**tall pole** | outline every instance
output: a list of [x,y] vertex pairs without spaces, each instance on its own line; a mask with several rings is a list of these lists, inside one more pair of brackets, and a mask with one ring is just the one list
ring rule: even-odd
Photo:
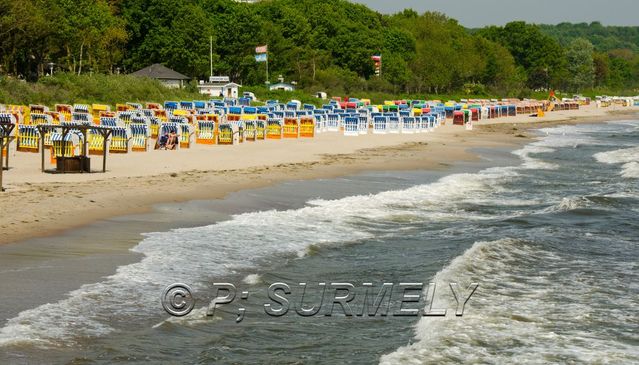
[[[0,192],[4,192],[3,183],[3,171],[4,169],[3,162],[4,142],[4,130],[0,136]],[[9,154],[9,148],[7,148],[7,157]],[[8,163],[7,166],[8,168]]]
[[268,51],[266,54],[266,82],[268,85],[269,79],[269,62]]
[[210,36],[210,75],[212,78],[213,74],[213,60],[212,55],[213,57],[212,40],[212,36]]

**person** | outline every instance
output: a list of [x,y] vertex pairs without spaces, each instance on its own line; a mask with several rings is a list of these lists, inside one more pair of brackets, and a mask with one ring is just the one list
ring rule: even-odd
[[169,137],[168,133],[165,133],[159,138],[158,143],[158,148],[161,149],[166,149],[166,147]]
[[170,132],[166,145],[166,149],[169,150],[175,150],[179,142],[177,134],[174,130]]

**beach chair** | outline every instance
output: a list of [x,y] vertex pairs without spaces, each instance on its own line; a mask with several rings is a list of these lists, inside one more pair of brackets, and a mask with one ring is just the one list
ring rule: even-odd
[[88,104],[74,104],[73,107],[72,112],[79,113],[91,114],[91,110]]
[[267,124],[266,138],[269,139],[280,139],[282,138],[283,130],[283,119],[276,118],[275,118],[268,119]]
[[10,152],[10,142],[15,138],[18,133],[15,127],[16,127],[15,118],[12,114],[4,112],[5,111],[4,107],[0,105],[0,123],[12,125],[10,135],[3,135],[3,148],[0,152],[0,158],[7,156]]
[[176,101],[165,101],[164,106],[164,110],[169,111],[173,111],[179,109],[179,103]]
[[299,101],[295,100],[292,100],[286,104],[286,111],[294,111],[292,112],[299,110],[301,106],[301,104]]
[[[30,116],[32,126],[43,125],[53,125],[53,118],[48,114],[36,113],[32,113]],[[51,134],[51,130],[48,130],[44,133],[43,140],[45,146],[51,146],[51,142],[50,138]]]
[[133,109],[130,105],[126,104],[123,104],[119,103],[117,104],[116,105],[116,112],[124,112],[129,111]]
[[258,119],[256,122],[256,140],[264,140],[266,139],[267,127],[267,119]]
[[455,111],[453,115],[453,125],[463,125],[465,124],[464,117],[464,113],[461,111]]
[[118,111],[116,115],[119,120],[122,121],[124,125],[129,125],[136,114],[134,112],[130,111]]
[[298,138],[299,136],[299,121],[297,117],[285,117],[284,120],[283,128],[283,132],[282,134],[283,138]]
[[149,138],[150,134],[149,127],[146,123],[138,123],[132,122],[129,126],[131,134],[131,138],[130,140],[131,146],[131,150],[135,152],[144,152],[148,151],[149,145]]
[[400,133],[400,120],[398,116],[393,115],[393,116],[388,117],[388,124],[387,129],[388,133],[393,133],[391,134]]
[[[114,127],[118,126],[118,119],[114,117],[101,117],[100,120],[100,124],[101,126],[110,127]],[[123,126],[123,124],[119,125],[122,126]]]
[[358,136],[359,134],[359,119],[358,117],[354,117],[348,116],[350,117],[345,117],[343,121],[344,132],[344,136]]
[[104,149],[104,138],[102,134],[97,131],[93,130],[88,130],[88,151],[89,155],[103,155]]
[[49,125],[53,124],[53,119],[51,115],[37,112],[38,113],[31,113],[30,117],[31,121],[30,125],[39,125],[44,124]]
[[44,113],[52,118],[51,119],[51,124],[55,125],[59,125],[64,122],[66,122],[66,117],[64,114],[54,111],[48,111]]
[[192,147],[195,143],[195,130],[193,125],[186,123],[178,123],[179,131],[178,133],[180,142],[180,148],[188,148]]
[[340,119],[341,119],[339,114],[333,113],[331,113],[327,115],[327,130],[330,132],[337,132],[339,131],[341,126]]
[[257,120],[245,120],[244,123],[244,139],[248,141],[256,141],[257,139]]
[[323,115],[321,114],[314,114],[313,116],[315,127],[315,133],[320,133],[324,131],[324,124],[325,126]]
[[148,118],[149,122],[149,127],[151,138],[158,138],[160,124],[162,123],[160,119],[156,117],[150,117]]
[[413,117],[405,117],[401,118],[401,133],[406,134],[410,134],[415,133],[415,118]]
[[74,111],[71,116],[71,123],[75,124],[88,125],[92,125],[93,123],[93,118],[90,113]]
[[30,125],[18,125],[17,132],[17,150],[24,152],[39,152],[40,134],[36,126]]
[[179,109],[184,110],[194,110],[194,103],[190,101],[180,101],[179,104]]
[[476,107],[472,107],[474,108],[470,109],[471,115],[471,120],[474,121],[479,121],[480,119],[480,109]]
[[[104,144],[104,138],[102,134],[97,131],[89,130],[88,132],[89,134],[87,138],[88,142],[88,150],[90,155],[103,155],[105,145]],[[101,116],[98,125],[111,128],[118,127],[124,127],[124,123],[120,121],[114,116]],[[106,148],[108,153],[109,149],[109,145],[111,141],[111,137],[107,140],[107,144]]]
[[313,138],[315,135],[316,126],[315,121],[315,117],[307,115],[300,118],[299,125],[299,136],[305,138]]
[[416,117],[416,123],[419,124],[419,133],[426,133],[430,131],[429,128],[429,119],[427,115],[422,114],[420,117]]
[[[180,123],[166,122],[160,124],[158,135],[158,139],[156,140],[155,149],[160,149],[160,138],[164,135],[168,135],[172,132],[176,133],[178,137],[178,142],[180,139],[180,134],[181,132]],[[179,150],[181,143],[176,143],[175,150]]]
[[91,109],[91,114],[93,123],[97,125],[98,124],[100,123],[100,118],[103,112],[110,112],[110,108],[108,105],[100,104],[92,104]]
[[230,122],[220,122],[218,129],[218,139],[217,143],[220,145],[233,145],[239,143],[239,130],[238,125]]
[[73,111],[73,107],[71,105],[61,104],[56,104],[55,107],[55,111],[59,113],[64,117],[64,121],[68,121],[71,120],[71,115]]
[[360,113],[358,117],[358,132],[361,136],[362,135],[368,134],[368,130],[369,120],[367,115],[363,115]]
[[383,116],[375,116],[373,119],[373,134],[386,134],[387,130],[388,118]]
[[211,114],[200,116],[198,115],[196,125],[196,144],[202,144],[211,145],[217,143],[216,132],[216,126],[219,120],[219,116]]
[[107,150],[112,153],[126,153],[130,152],[130,132],[129,128],[120,126],[114,126],[116,127],[111,127],[112,129],[110,144]]

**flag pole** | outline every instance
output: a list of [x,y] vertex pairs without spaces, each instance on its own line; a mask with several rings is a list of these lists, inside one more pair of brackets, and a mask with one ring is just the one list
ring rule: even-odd
[[212,36],[210,36],[210,75],[212,78],[213,74],[213,57],[212,59],[213,51],[212,40]]
[[268,84],[269,80],[269,62],[268,51],[266,54],[266,82],[264,83]]

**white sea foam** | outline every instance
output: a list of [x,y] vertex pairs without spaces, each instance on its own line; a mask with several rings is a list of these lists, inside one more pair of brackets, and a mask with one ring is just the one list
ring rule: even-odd
[[621,176],[628,178],[639,178],[639,147],[633,147],[631,148],[621,149],[597,153],[593,156],[597,161],[608,164],[622,164]]
[[[530,363],[629,363],[639,361],[639,354],[633,346],[610,336],[602,326],[603,322],[613,322],[613,327],[623,328],[629,314],[623,310],[638,304],[622,294],[628,288],[620,285],[613,290],[597,282],[599,274],[584,274],[580,269],[585,263],[543,249],[531,242],[508,238],[487,242],[478,242],[438,273],[432,281],[441,284],[456,282],[463,286],[478,281],[479,287],[467,303],[463,317],[455,317],[450,309],[446,317],[422,317],[415,328],[417,341],[381,357],[381,364]],[[432,307],[439,308],[456,308],[456,301],[442,288]],[[612,267],[629,275],[634,268],[624,268],[608,262],[600,270],[605,271]]]
[[585,208],[590,205],[589,200],[584,197],[563,197],[561,201],[554,205],[544,210],[544,213],[553,212],[564,212],[573,210],[581,208]]
[[251,285],[256,285],[262,282],[262,278],[261,275],[257,274],[249,274],[251,275],[247,275],[243,280],[244,283]]
[[[256,266],[261,259],[275,255],[293,255],[308,252],[309,247],[347,243],[375,236],[375,231],[362,228],[362,221],[374,223],[398,224],[397,217],[402,216],[423,221],[485,219],[480,213],[465,211],[458,206],[472,202],[498,202],[502,182],[518,177],[514,168],[493,168],[474,174],[458,174],[447,176],[431,184],[422,185],[399,191],[390,191],[372,195],[354,196],[336,200],[311,200],[305,208],[283,211],[264,211],[236,215],[230,220],[204,227],[177,229],[167,232],[150,233],[132,250],[145,256],[140,262],[118,268],[116,273],[99,283],[84,285],[79,289],[69,293],[66,299],[21,312],[17,317],[10,319],[0,331],[0,346],[21,342],[44,346],[73,346],[78,339],[108,334],[127,322],[129,318],[144,316],[157,316],[161,311],[159,296],[165,286],[177,282],[188,283],[197,293],[207,293],[207,283],[210,279],[250,269]],[[197,323],[205,319],[197,309],[192,314],[169,323]],[[246,281],[253,282],[260,280],[257,276],[247,276]]]

